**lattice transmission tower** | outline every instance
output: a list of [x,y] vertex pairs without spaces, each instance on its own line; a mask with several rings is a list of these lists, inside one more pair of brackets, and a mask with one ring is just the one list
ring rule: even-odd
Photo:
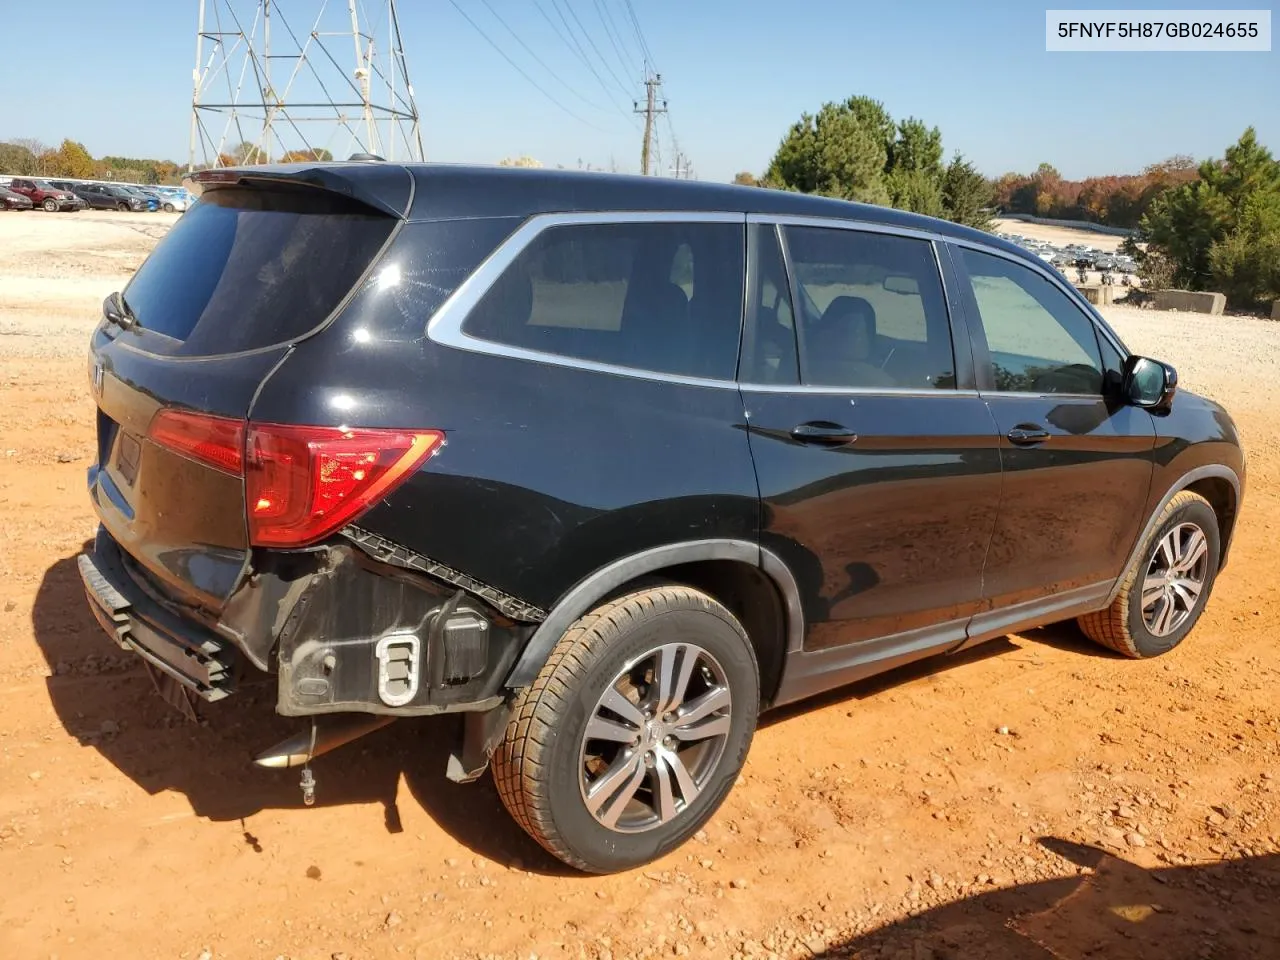
[[188,168],[277,161],[289,154],[291,159],[344,159],[357,152],[404,160],[424,160],[420,121],[401,37],[396,0],[199,0]]

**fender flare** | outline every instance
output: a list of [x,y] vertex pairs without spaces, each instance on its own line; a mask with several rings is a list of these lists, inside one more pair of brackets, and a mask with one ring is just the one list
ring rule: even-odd
[[[1164,509],[1174,497],[1194,483],[1207,478],[1226,479],[1232,485],[1237,515],[1241,504],[1241,481],[1239,475],[1228,466],[1221,464],[1207,464],[1193,469],[1181,475],[1166,492],[1150,515],[1148,520],[1131,551],[1108,595],[1105,606],[1109,606],[1115,599],[1128,572],[1139,559],[1144,546],[1154,530]],[[1230,541],[1235,529],[1234,522],[1220,546],[1220,568],[1225,562]]]
[[590,574],[564,594],[533,633],[505,682],[505,686],[514,689],[530,685],[548,659],[554,646],[573,623],[592,609],[606,596],[629,581],[674,565],[709,560],[730,560],[746,563],[762,570],[779,590],[786,616],[785,655],[802,648],[805,626],[798,585],[790,570],[777,555],[757,543],[733,539],[705,539],[658,546],[621,558]]

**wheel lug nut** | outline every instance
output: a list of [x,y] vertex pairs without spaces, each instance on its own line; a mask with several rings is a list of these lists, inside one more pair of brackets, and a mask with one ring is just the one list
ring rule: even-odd
[[655,756],[652,752],[646,753],[645,762],[646,767],[650,768],[654,768],[656,760]]

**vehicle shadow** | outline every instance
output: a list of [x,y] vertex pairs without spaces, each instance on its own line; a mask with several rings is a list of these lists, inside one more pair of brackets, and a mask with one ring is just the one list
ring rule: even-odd
[[[82,746],[95,750],[150,795],[173,790],[185,795],[195,815],[215,821],[238,821],[264,810],[303,808],[298,770],[265,770],[251,765],[252,756],[303,729],[306,721],[275,714],[275,687],[271,679],[241,686],[233,696],[215,704],[199,704],[197,722],[191,722],[161,699],[137,656],[114,645],[90,612],[74,555],[57,561],[46,570],[37,591],[32,614],[33,634],[52,674],[46,680],[49,699],[62,725]],[[569,870],[544,851],[507,816],[489,776],[464,786],[444,777],[448,755],[462,720],[454,715],[400,721],[315,760],[316,807],[381,802],[387,831],[400,832],[401,785],[446,832],[477,854],[506,865],[518,864],[534,872],[565,874]]]
[[1020,632],[1018,635],[1029,641],[1071,653],[1105,659],[1125,659],[1121,654],[1103,647],[1088,638],[1074,621],[1063,621],[1041,627]]
[[950,655],[940,655],[919,660],[806,699],[802,701],[771,710],[761,715],[758,725],[762,728],[820,709],[853,700],[867,699],[918,680],[939,676],[952,670],[995,657],[1008,655],[1024,649],[1006,637],[1001,637]]
[[[160,698],[137,657],[113,644],[90,613],[74,555],[56,561],[45,573],[37,591],[32,616],[33,633],[51,672],[46,684],[52,706],[66,731],[84,747],[94,749],[149,794],[175,790],[185,795],[195,815],[215,821],[239,821],[263,810],[302,808],[298,770],[265,770],[252,766],[252,756],[304,728],[305,721],[277,716],[274,709],[275,687],[270,678],[241,686],[234,696],[214,705],[201,704],[197,723],[187,720]],[[387,831],[401,831],[398,801],[402,781],[409,794],[447,833],[481,857],[541,873],[563,875],[571,872],[526,835],[506,813],[488,775],[471,784],[455,784],[444,777],[448,756],[463,721],[456,715],[400,721],[318,759],[312,767],[317,781],[316,806],[382,803]],[[762,727],[849,699],[863,699],[922,678],[1023,649],[1004,637],[954,655],[921,661],[761,716]]]
[[932,960],[1080,960],[1087,957],[1104,957],[1108,960],[1238,960],[1276,957],[1280,935],[1280,910],[1270,892],[1280,881],[1280,855],[1272,854],[1186,867],[1146,868],[1098,848],[1052,837],[1041,837],[1039,844],[1087,871],[1081,875],[1014,886],[957,900],[830,946],[815,955],[827,958],[928,958]]

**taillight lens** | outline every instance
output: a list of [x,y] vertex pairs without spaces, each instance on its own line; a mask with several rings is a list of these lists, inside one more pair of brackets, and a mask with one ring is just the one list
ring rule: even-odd
[[246,446],[245,479],[250,542],[257,546],[295,547],[314,542],[335,531],[386,494],[433,453],[444,439],[442,432],[333,428],[251,423]]
[[231,475],[244,477],[250,543],[257,546],[300,547],[325,538],[386,494],[431,455],[444,440],[443,432],[262,424],[186,411],[164,410],[155,416],[147,432],[152,441],[178,454]]
[[173,452],[226,473],[238,476],[243,473],[244,421],[185,411],[169,409],[160,411],[153,419],[147,431],[150,439]]

